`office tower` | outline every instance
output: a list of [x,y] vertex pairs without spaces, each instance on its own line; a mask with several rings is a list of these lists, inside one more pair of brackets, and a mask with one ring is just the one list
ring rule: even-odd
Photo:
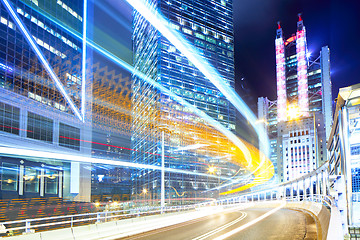
[[280,181],[290,180],[306,173],[317,167],[326,161],[326,141],[330,133],[330,128],[332,121],[331,92],[329,48],[326,46],[321,48],[320,56],[314,59],[314,53],[310,53],[307,47],[306,30],[300,14],[297,24],[297,32],[285,40],[282,29],[279,22],[276,34],[275,44],[276,56],[277,100],[275,103],[259,98],[259,101],[266,105],[268,108],[258,108],[259,114],[267,116],[271,113],[276,112],[277,121],[274,121],[274,115],[272,115],[272,119],[268,126],[268,131],[271,139],[277,139],[276,143],[270,145],[276,145],[278,160],[277,168]]
[[[275,171],[274,177],[277,178],[277,143],[277,101],[272,101],[270,100],[266,97],[259,97],[257,102],[258,106],[258,120],[259,122],[267,132],[269,138],[270,144],[270,159],[274,167],[274,173]],[[277,179],[274,180],[277,181]]]
[[[83,33],[83,1],[58,1],[36,0],[13,1],[3,0],[0,5],[0,102],[0,141],[2,146],[13,148],[23,148],[58,153],[90,155],[90,149],[91,131],[86,131],[91,125],[91,109],[87,102],[92,95],[88,88],[91,84],[90,79],[84,80],[82,59],[87,51],[83,47],[81,37],[76,37],[72,32]],[[1,156],[2,174],[10,179],[7,185],[2,185],[1,193],[3,198],[57,197],[81,201],[90,201],[90,170],[89,165],[72,162],[48,161],[21,157],[20,149],[13,157]]]
[[[202,120],[193,114],[189,110],[174,102],[167,96],[134,75],[133,80],[133,117],[132,148],[137,150],[131,153],[133,162],[160,165],[161,141],[162,132],[164,132],[165,144],[165,158],[166,166],[196,172],[205,172],[210,164],[228,164],[221,160],[203,156],[208,155],[217,156],[218,152],[201,147],[207,152],[203,154],[191,153],[182,154],[184,147],[198,144],[197,134],[210,135],[216,135],[201,127],[203,124]],[[161,84],[205,112],[212,117],[220,122],[228,129],[235,130],[235,113],[234,109],[220,92],[205,78],[201,72],[178,51],[175,47],[138,13],[135,11],[133,24],[134,58],[134,64],[135,68]],[[148,2],[153,6],[167,19],[174,30],[180,32],[201,54],[210,64],[214,66],[223,78],[230,86],[234,88],[233,30],[232,19],[232,1],[192,1],[186,0],[172,1],[158,0]],[[218,185],[219,180],[182,174],[166,173],[166,199],[170,194],[178,198],[183,192],[188,197],[197,197],[197,192],[213,188]],[[133,198],[140,196],[143,189],[147,189],[153,199],[160,198],[160,173],[149,170],[141,170],[133,173]],[[221,174],[225,174],[229,170],[225,168],[221,170]],[[221,146],[222,150],[228,146]]]

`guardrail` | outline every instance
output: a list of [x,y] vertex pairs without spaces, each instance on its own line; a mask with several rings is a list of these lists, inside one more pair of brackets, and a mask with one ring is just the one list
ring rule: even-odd
[[39,218],[4,222],[0,223],[0,225],[5,226],[7,231],[12,231],[20,234],[24,232],[28,233],[50,229],[69,227],[105,222],[113,220],[127,219],[142,216],[181,211],[186,211],[209,205],[225,205],[229,206],[234,204],[273,200],[285,200],[289,202],[294,201],[304,201],[304,200],[321,203],[331,210],[335,205],[333,199],[327,195],[328,191],[328,186],[326,182],[327,174],[327,163],[322,165],[319,169],[315,170],[311,173],[289,182],[280,184],[268,189],[264,189],[257,191],[216,200],[199,203],[191,205],[177,206],[170,206],[163,208],[159,206],[153,207],[144,207],[132,209],[115,211],[106,211],[91,213],[71,215]]
[[22,232],[27,233],[35,232],[35,229],[40,230],[46,227],[53,227],[54,230],[57,227],[67,226],[70,227],[96,223],[105,222],[113,220],[127,219],[137,217],[143,216],[154,215],[164,213],[168,213],[180,211],[187,211],[195,209],[197,205],[189,205],[185,206],[172,206],[161,209],[161,207],[146,207],[126,210],[112,211],[107,211],[91,213],[61,216],[38,218],[21,220],[2,222],[0,224],[6,227],[6,231],[11,232],[9,231],[18,232],[20,235]]

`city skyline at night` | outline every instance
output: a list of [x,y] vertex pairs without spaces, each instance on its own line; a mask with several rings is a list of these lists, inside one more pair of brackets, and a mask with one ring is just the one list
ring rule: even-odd
[[94,239],[169,239],[173,240],[238,239],[358,239],[360,230],[360,71],[359,25],[358,2],[295,0],[243,0],[0,0],[0,236],[15,239],[69,240]]

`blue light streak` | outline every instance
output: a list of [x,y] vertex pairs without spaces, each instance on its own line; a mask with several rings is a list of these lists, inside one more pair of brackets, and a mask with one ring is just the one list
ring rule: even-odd
[[[29,157],[51,159],[63,161],[70,161],[84,163],[90,163],[103,164],[117,166],[127,167],[141,169],[146,169],[160,171],[162,170],[162,167],[157,165],[143,164],[124,161],[97,158],[71,154],[67,154],[52,152],[40,151],[25,149],[16,148],[8,147],[0,147],[0,154],[7,155],[25,157]],[[218,179],[219,177],[211,174],[201,173],[183,170],[171,168],[165,168],[165,172],[186,174],[200,176],[205,177],[209,177]],[[226,180],[231,180],[231,178],[223,177],[219,179]]]
[[84,0],[83,5],[83,28],[82,47],[82,74],[81,97],[81,107],[82,121],[85,122],[85,113],[86,93],[86,62],[87,42],[87,0]]
[[130,65],[104,49],[103,49],[89,41],[89,45],[99,52],[113,61],[117,63],[127,70],[131,72],[145,81],[158,89],[167,95],[175,101],[186,107],[190,109],[198,116],[205,120],[209,124],[227,137],[237,146],[241,149],[246,159],[250,164],[251,160],[251,155],[248,149],[242,141],[234,134],[220,123],[215,120],[204,112],[185,100],[169,90],[160,84],[134,68]]
[[21,20],[17,15],[17,13],[16,13],[11,5],[8,0],[1,0],[12,17],[30,45],[37,55],[39,59],[47,71],[48,73],[55,83],[57,87],[60,91],[69,104],[71,108],[77,117],[82,121],[82,117],[80,113],[75,105],[67,93],[62,84],[45,58],[45,57],[34,40],[29,32]]
[[[265,130],[255,124],[257,119],[255,115],[241,98],[236,93],[233,88],[229,87],[219,74],[206,59],[202,58],[198,50],[191,45],[182,35],[175,31],[170,27],[169,22],[156,11],[153,6],[151,6],[142,0],[125,0],[135,9],[150,23],[165,37],[191,62],[203,73],[205,77],[209,79],[218,89],[236,108],[250,123],[253,127],[258,135],[261,147],[267,157],[269,156],[270,150],[269,140]],[[258,170],[265,162],[265,158],[264,157],[258,167],[254,172]],[[249,166],[251,166],[251,158],[246,158],[248,162]],[[237,144],[231,139],[243,152],[243,147]]]
[[[196,48],[192,47],[180,34],[176,33],[167,25],[168,23],[164,18],[163,21],[159,26],[164,28],[176,36],[174,41],[184,46],[181,48],[186,54],[185,56],[194,61],[193,64],[200,70],[205,72],[207,77],[212,81],[218,80],[218,85],[214,84],[227,98],[249,121],[253,126],[259,136],[260,141],[260,145],[264,146],[264,152],[268,153],[269,149],[268,137],[263,129],[259,129],[255,124],[256,120],[255,116],[248,107],[232,88],[227,86],[214,68],[210,67],[210,64],[205,59],[201,58]],[[251,167],[251,157],[248,149],[239,138],[221,124],[209,116],[204,112],[198,109],[194,106],[156,82],[135,69],[130,65],[116,56],[87,38],[85,38],[87,45],[91,47],[111,60],[130,72],[139,77],[168,95],[174,100],[193,111],[197,115],[205,120],[209,124],[229,138],[243,152],[247,162]],[[47,14],[38,12],[45,16],[50,20],[80,40],[84,40],[83,36],[75,30],[69,28]],[[262,162],[256,170],[249,174],[250,175],[258,170],[265,160],[265,156]],[[76,107],[74,106],[76,110],[78,117],[82,120],[81,116]],[[234,177],[227,179],[235,183]],[[205,64],[200,62],[205,60]],[[159,17],[157,13],[156,19]],[[180,40],[176,40],[177,37]],[[210,72],[210,79],[209,77],[208,77]],[[214,77],[211,76],[214,73]]]
[[0,68],[1,68],[7,71],[12,72],[13,72],[13,69],[10,67],[4,64],[0,63]]
[[[162,92],[166,94],[175,101],[186,107],[190,109],[198,116],[204,119],[208,124],[212,126],[231,140],[243,153],[247,162],[251,165],[251,156],[249,150],[239,138],[221,124],[209,116],[204,112],[200,110],[180,97],[169,90],[154,80],[150,78],[141,72],[137,70],[132,66],[92,41],[87,38],[87,44],[94,49],[106,57],[126,70],[133,73],[133,74],[147,82],[153,86],[157,88]],[[81,40],[82,39],[82,35],[66,27],[57,21],[51,18],[52,21],[76,37]]]

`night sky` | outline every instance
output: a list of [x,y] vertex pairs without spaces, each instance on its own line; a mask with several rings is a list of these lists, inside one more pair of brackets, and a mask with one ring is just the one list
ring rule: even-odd
[[333,86],[333,98],[337,97],[339,88],[360,83],[360,1],[333,0],[233,0],[234,18],[236,87],[239,87],[240,80],[243,76],[254,98],[255,104],[258,96],[266,96],[271,100],[276,100],[275,46],[276,22],[280,21],[286,39],[296,32],[297,20],[297,14],[301,13],[307,33],[307,43],[309,51],[313,53],[312,57],[318,57],[322,46],[329,45],[331,57],[331,78]]

